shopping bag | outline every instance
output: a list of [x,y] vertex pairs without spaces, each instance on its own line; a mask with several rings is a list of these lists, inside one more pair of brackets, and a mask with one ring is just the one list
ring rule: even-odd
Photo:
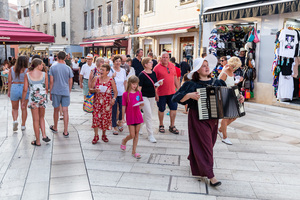
[[93,106],[94,94],[88,93],[88,95],[87,95],[85,100],[84,101],[83,106],[83,110],[88,113],[92,113],[93,111]]
[[255,38],[254,32],[254,28],[253,28],[250,33],[248,39],[247,43],[248,42],[253,42],[253,41]]
[[254,38],[253,42],[256,43],[260,42],[259,38],[258,37],[257,32],[255,28],[253,28],[254,30]]

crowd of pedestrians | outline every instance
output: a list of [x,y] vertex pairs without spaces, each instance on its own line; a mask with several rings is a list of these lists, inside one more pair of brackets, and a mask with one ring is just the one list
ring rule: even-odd
[[[168,52],[162,52],[158,59],[150,52],[143,58],[144,53],[143,49],[138,49],[133,60],[129,56],[112,54],[111,58],[94,56],[90,53],[85,57],[72,59],[70,55],[62,51],[55,55],[51,54],[49,58],[36,56],[29,58],[25,56],[19,56],[14,65],[8,71],[9,88],[8,93],[12,103],[13,131],[18,131],[18,110],[21,103],[22,118],[21,127],[22,132],[26,129],[27,107],[31,109],[35,138],[31,145],[41,146],[41,140],[49,143],[50,139],[46,135],[44,117],[48,93],[54,109],[53,118],[54,124],[49,127],[54,134],[61,131],[64,137],[69,137],[68,127],[69,119],[68,107],[70,103],[70,94],[74,85],[74,81],[78,83],[83,92],[84,100],[89,98],[88,94],[94,94],[92,120],[92,127],[94,131],[94,137],[91,143],[96,145],[99,140],[99,128],[102,133],[101,140],[108,143],[107,131],[111,129],[114,136],[123,132],[125,123],[128,127],[129,134],[120,141],[120,148],[125,152],[127,142],[133,139],[132,156],[139,160],[142,156],[136,151],[141,127],[145,125],[149,142],[157,143],[153,126],[152,119],[156,112],[156,107],[159,121],[158,132],[165,133],[164,117],[167,106],[169,110],[170,122],[168,126],[168,131],[174,134],[180,134],[175,124],[178,103],[186,105],[183,113],[188,114],[188,124],[190,147],[189,158],[193,176],[207,176],[212,186],[217,186],[221,184],[215,177],[213,171],[213,147],[216,141],[217,133],[222,137],[222,141],[227,144],[232,144],[227,136],[227,126],[236,119],[222,119],[220,128],[218,128],[218,120],[210,120],[198,121],[197,101],[200,97],[196,90],[207,85],[226,86],[234,86],[233,72],[241,66],[241,62],[238,57],[232,58],[227,62],[227,57],[220,58],[221,66],[217,67],[219,79],[211,78],[212,72],[216,64],[210,60],[212,55],[194,60],[193,70],[185,58],[178,64],[173,56],[171,59]],[[58,123],[60,112],[64,123],[64,130],[58,130]],[[40,129],[42,134],[40,139]]]

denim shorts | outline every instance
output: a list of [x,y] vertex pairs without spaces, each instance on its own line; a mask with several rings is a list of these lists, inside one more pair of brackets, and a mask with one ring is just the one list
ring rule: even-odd
[[[10,97],[11,101],[17,101],[22,99],[22,96],[24,84],[11,84],[11,86]],[[27,100],[29,96],[29,90],[28,88],[27,93],[25,99]]]
[[52,104],[54,108],[56,108],[60,106],[61,105],[63,107],[68,107],[70,104],[70,96],[65,96],[52,94],[51,97],[52,95]]
[[172,102],[172,99],[173,95],[168,95],[164,96],[159,96],[159,101],[157,103],[158,108],[160,112],[164,112],[166,108],[166,104],[168,105],[170,110],[177,110],[177,102]]

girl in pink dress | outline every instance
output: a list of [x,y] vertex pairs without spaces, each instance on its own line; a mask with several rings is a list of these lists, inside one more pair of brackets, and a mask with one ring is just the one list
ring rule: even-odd
[[[94,77],[92,81],[91,86],[90,92],[95,93],[93,105],[93,121],[92,128],[94,128],[95,135],[92,144],[96,144],[99,139],[98,129],[102,129],[102,139],[105,143],[109,141],[106,135],[106,130],[111,130],[112,120],[112,106],[114,105],[117,95],[117,90],[115,82],[112,78],[107,76],[110,71],[110,66],[107,64],[105,64],[100,67],[100,75]],[[112,97],[112,89],[114,92],[114,97]]]
[[137,77],[133,75],[128,79],[128,83],[127,87],[126,92],[123,93],[122,102],[122,121],[124,124],[124,116],[126,112],[126,119],[130,134],[125,138],[122,140],[121,149],[125,151],[126,149],[126,144],[129,140],[133,139],[132,156],[140,160],[141,156],[141,155],[137,153],[136,154],[136,150],[140,128],[141,123],[143,123],[143,118],[140,109],[140,107],[144,106],[143,101],[142,95],[140,91],[138,91],[138,85],[139,81],[138,77]]

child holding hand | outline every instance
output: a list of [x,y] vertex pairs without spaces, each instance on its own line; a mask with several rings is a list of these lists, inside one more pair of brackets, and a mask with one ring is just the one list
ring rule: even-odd
[[126,92],[123,93],[122,102],[122,121],[124,124],[124,116],[126,112],[126,120],[129,130],[129,135],[125,138],[122,141],[121,147],[120,148],[125,151],[126,149],[126,144],[129,140],[133,139],[132,156],[136,158],[136,159],[140,159],[141,155],[138,153],[136,153],[136,149],[138,141],[139,134],[141,123],[143,123],[143,118],[140,109],[144,104],[142,103],[143,101],[142,95],[140,91],[138,91],[138,87],[139,81],[138,77],[137,77],[133,75],[129,77]]

